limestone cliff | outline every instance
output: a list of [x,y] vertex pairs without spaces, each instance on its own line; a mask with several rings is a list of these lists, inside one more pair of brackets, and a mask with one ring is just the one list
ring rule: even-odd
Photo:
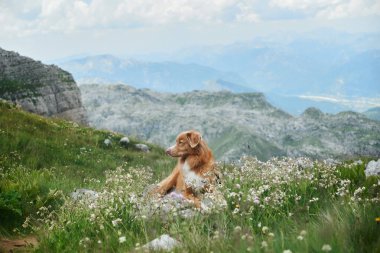
[[48,117],[54,116],[74,121],[81,124],[87,124],[87,118],[85,110],[82,104],[80,92],[71,74],[54,65],[46,65],[40,62],[27,57],[21,56],[17,53],[0,49],[0,98],[11,101],[18,104],[25,110]]
[[217,159],[227,159],[234,160],[239,158],[243,155],[257,156],[260,160],[266,160],[274,156],[289,156],[293,157],[304,156],[315,158],[340,158],[344,159],[365,156],[380,157],[380,122],[368,119],[364,115],[352,112],[342,112],[338,114],[326,114],[315,108],[309,108],[299,117],[292,116],[271,105],[262,93],[242,93],[238,94],[224,91],[217,92],[197,91],[175,94],[153,92],[147,89],[143,90],[124,85],[80,85],[83,95],[83,102],[88,111],[90,125],[95,127],[109,129],[133,136],[167,147],[173,145],[176,136],[179,132],[190,129],[195,129],[199,130],[214,152]]

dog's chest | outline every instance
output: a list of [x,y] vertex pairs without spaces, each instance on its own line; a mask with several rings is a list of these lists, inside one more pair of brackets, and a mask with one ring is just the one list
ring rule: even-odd
[[191,169],[187,161],[186,160],[182,167],[182,172],[184,179],[185,184],[187,187],[191,187],[192,189],[197,191],[198,190],[202,189],[205,185],[207,181],[207,180],[202,177],[198,175],[193,171]]

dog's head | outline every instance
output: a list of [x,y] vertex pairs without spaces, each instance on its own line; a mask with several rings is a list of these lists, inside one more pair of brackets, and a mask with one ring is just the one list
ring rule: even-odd
[[202,143],[202,138],[200,133],[196,131],[192,130],[190,131],[186,131],[179,134],[176,139],[176,144],[166,150],[166,154],[167,154],[173,157],[185,157],[190,155],[194,155],[198,153],[199,147]]

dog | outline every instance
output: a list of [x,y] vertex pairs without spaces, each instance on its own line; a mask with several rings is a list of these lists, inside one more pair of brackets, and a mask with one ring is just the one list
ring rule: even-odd
[[162,196],[174,191],[180,194],[185,198],[194,202],[194,204],[197,208],[201,208],[201,194],[207,191],[212,191],[212,187],[216,182],[218,175],[216,171],[214,158],[211,150],[203,139],[200,133],[194,130],[190,130],[179,134],[176,139],[176,144],[166,150],[166,154],[172,157],[178,157],[178,161],[177,164],[170,175],[158,184],[155,192]]

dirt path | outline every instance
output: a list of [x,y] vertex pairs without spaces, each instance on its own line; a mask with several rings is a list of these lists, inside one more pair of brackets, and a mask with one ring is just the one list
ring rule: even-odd
[[27,237],[15,239],[11,239],[1,238],[0,241],[0,251],[1,253],[16,252],[28,252],[34,250],[32,249],[38,245],[37,237],[33,236],[27,236]]

